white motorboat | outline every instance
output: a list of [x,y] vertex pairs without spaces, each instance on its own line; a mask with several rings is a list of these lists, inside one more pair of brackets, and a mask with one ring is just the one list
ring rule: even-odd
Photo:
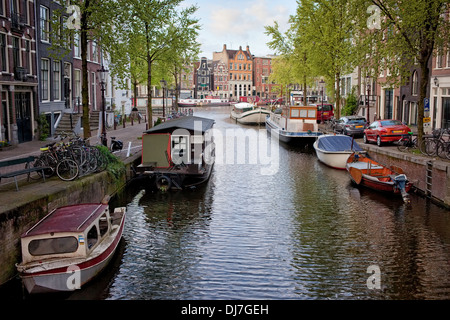
[[258,107],[253,104],[245,102],[242,102],[235,104],[231,110],[230,114],[231,118],[238,122],[242,124],[260,124],[265,122],[268,115],[270,115],[270,111],[262,107]]
[[313,145],[317,155],[318,159],[325,164],[330,167],[338,169],[345,170],[346,168],[347,161],[350,155],[355,152],[364,153],[363,149],[356,143],[352,137],[345,135],[338,134],[336,135],[331,134],[329,135],[322,135],[317,138]]

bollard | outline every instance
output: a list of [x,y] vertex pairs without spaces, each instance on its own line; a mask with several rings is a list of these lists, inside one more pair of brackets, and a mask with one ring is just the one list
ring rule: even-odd
[[127,159],[130,155],[131,149],[131,140],[128,145],[127,157],[126,155]]

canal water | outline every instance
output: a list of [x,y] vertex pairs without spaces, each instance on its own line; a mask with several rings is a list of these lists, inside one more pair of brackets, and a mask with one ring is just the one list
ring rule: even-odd
[[[389,197],[353,186],[346,171],[333,170],[319,162],[314,151],[280,144],[276,151],[273,147],[272,172],[260,170],[267,165],[267,159],[237,159],[240,153],[254,151],[249,138],[246,144],[226,147],[227,152],[234,152],[234,157],[216,162],[209,182],[198,189],[179,192],[153,193],[146,191],[140,183],[132,183],[114,199],[113,205],[128,207],[128,215],[121,248],[112,265],[100,279],[87,287],[71,295],[69,299],[142,299],[149,300],[172,299],[176,300],[257,299],[450,299],[450,211],[433,204],[415,194],[411,194],[411,205],[405,205],[401,199]],[[239,125],[230,120],[228,107],[196,109],[195,115],[214,118],[219,139],[237,132],[252,137],[254,132],[264,137],[264,128]]]

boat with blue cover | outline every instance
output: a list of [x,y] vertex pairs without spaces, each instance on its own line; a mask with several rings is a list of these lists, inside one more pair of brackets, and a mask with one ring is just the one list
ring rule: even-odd
[[357,143],[352,137],[346,135],[336,134],[330,134],[328,135],[322,135],[317,138],[313,145],[317,155],[318,159],[325,164],[333,168],[345,170],[346,168],[347,161],[351,154],[355,152],[363,153],[365,152]]

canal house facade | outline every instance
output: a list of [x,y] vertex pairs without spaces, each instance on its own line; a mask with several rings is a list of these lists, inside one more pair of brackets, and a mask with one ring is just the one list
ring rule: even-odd
[[202,99],[206,98],[206,96],[210,95],[210,91],[212,90],[212,72],[211,67],[207,58],[206,57],[202,57],[198,68],[196,78],[197,78],[196,85],[197,93],[197,97],[198,99]]
[[[37,43],[37,68],[39,71],[38,77],[39,81],[39,112],[45,115],[50,130],[49,134],[54,135],[57,127],[66,112],[73,106],[72,95],[72,69],[73,55],[71,51],[65,52],[56,57],[50,54],[52,45],[50,34],[52,31],[50,20],[56,10],[60,11],[64,9],[56,2],[51,0],[36,0],[36,19],[38,23],[36,23]],[[63,25],[63,21],[59,22]]]
[[30,141],[35,137],[37,126],[38,109],[37,100],[37,84],[38,86],[36,63],[36,45],[35,22],[35,2],[31,0],[22,1],[16,0],[0,0],[0,86],[1,90],[0,127],[0,141],[7,141],[14,144]]

